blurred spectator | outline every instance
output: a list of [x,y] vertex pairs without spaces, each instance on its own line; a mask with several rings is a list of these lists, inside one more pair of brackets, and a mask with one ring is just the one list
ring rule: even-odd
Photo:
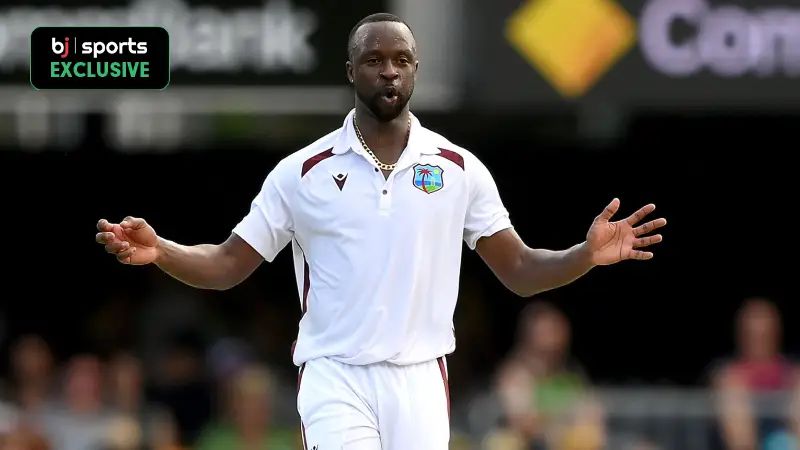
[[[799,387],[798,366],[782,353],[782,327],[780,313],[773,303],[763,298],[750,298],[745,301],[736,318],[736,355],[730,360],[719,365],[713,375],[713,384],[718,394],[719,419],[723,444],[729,450],[782,449],[796,449],[800,421],[800,411],[797,407],[797,392]],[[787,421],[773,418],[776,414],[773,408],[786,406],[769,402],[770,394],[779,394],[774,398],[795,399]],[[759,405],[767,410],[758,411]],[[767,402],[757,402],[758,398]]]
[[35,415],[44,408],[47,402],[52,401],[52,392],[54,369],[54,358],[50,348],[43,338],[37,335],[24,335],[17,340],[11,351],[11,365],[13,380],[13,398],[23,416]]
[[103,404],[103,367],[101,361],[94,355],[76,355],[67,364],[64,382],[63,401],[47,411],[43,417],[43,425],[48,439],[55,450],[100,450],[106,447],[111,416]]
[[0,448],[46,448],[47,444],[42,427],[42,417],[53,400],[52,390],[54,367],[54,359],[50,347],[39,335],[22,335],[12,346],[10,353],[11,385],[5,401],[0,403]]
[[4,450],[55,450],[41,434],[36,430],[26,425],[21,425],[3,437],[0,437],[0,447]]
[[520,315],[516,345],[498,370],[496,390],[502,405],[505,427],[492,433],[484,443],[487,450],[545,449],[550,450],[595,450],[603,447],[605,438],[602,413],[599,406],[590,400],[588,393],[589,383],[579,365],[570,356],[571,329],[567,318],[555,307],[545,302],[527,305]]
[[145,448],[153,450],[159,450],[177,447],[177,431],[169,412],[145,401],[143,372],[140,360],[132,355],[125,353],[117,353],[110,363],[109,374],[109,390],[110,404],[115,416],[111,432],[112,442],[108,444],[116,450]]
[[17,425],[17,410],[11,403],[4,400],[5,399],[0,399],[0,449],[2,449],[2,443],[5,436],[12,432]]
[[206,428],[197,445],[198,450],[225,450],[229,449],[248,450],[298,450],[303,448],[298,426],[283,430],[272,425],[272,409],[274,382],[272,375],[264,368],[257,366],[251,366],[243,369],[231,379],[224,389],[226,416]]

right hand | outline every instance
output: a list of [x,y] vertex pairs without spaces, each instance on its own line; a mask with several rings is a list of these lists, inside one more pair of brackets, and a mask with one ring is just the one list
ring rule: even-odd
[[105,245],[106,252],[115,255],[118,261],[124,264],[143,265],[154,262],[157,256],[157,250],[158,238],[153,228],[146,223],[144,219],[128,216],[120,224],[113,224],[102,218],[97,224],[96,242]]

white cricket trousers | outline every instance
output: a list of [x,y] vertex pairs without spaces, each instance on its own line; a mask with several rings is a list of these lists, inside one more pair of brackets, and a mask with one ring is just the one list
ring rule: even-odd
[[309,450],[447,450],[450,436],[450,401],[445,357],[427,362],[404,366],[382,363],[360,366],[343,364],[327,358],[314,359],[304,364],[300,369],[298,377],[298,410],[302,423],[304,449]]

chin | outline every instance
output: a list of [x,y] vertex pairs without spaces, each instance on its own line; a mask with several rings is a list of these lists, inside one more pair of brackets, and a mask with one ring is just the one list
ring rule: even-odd
[[394,111],[390,112],[380,112],[376,113],[376,117],[379,121],[384,122],[390,122],[395,119],[400,115],[400,111]]
[[370,108],[377,119],[382,122],[389,122],[397,118],[402,112],[408,102],[404,102],[393,107],[389,108],[384,107],[379,104],[372,104]]

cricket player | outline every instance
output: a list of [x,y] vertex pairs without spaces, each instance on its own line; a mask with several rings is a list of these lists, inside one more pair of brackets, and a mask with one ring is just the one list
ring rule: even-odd
[[666,224],[664,218],[641,223],[656,207],[648,204],[624,220],[610,221],[621,205],[616,197],[592,222],[585,241],[561,251],[529,248],[515,232],[490,171],[473,154],[423,126],[409,108],[419,65],[415,38],[408,24],[391,14],[374,14],[357,23],[349,36],[346,74],[354,90],[354,108],[343,118],[342,126],[280,161],[268,174],[259,193],[224,243],[187,246],[163,238],[142,218],[127,217],[118,224],[100,220],[96,240],[122,264],[153,264],[183,283],[203,289],[229,289],[246,279],[265,260],[271,262],[281,250],[291,243],[302,316],[292,356],[299,372],[297,404],[306,450],[447,450],[449,439],[449,393],[445,357],[456,349],[453,323],[463,245],[476,251],[506,288],[525,297],[568,284],[595,267],[625,260],[649,260],[654,255],[643,248],[662,241],[661,234],[646,235]]

